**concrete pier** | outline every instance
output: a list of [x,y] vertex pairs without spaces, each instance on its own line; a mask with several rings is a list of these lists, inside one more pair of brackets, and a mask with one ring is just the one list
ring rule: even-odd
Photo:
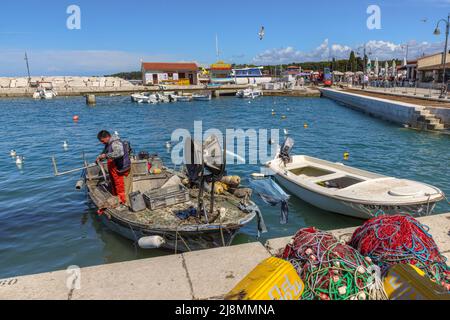
[[450,128],[450,103],[402,96],[396,96],[379,92],[372,92],[364,90],[343,90],[327,88],[320,88],[321,92],[323,96],[339,102],[349,107],[363,112],[378,118],[403,125],[407,125],[412,128],[423,130],[439,132],[448,132],[444,129]]
[[[0,299],[61,299],[65,300],[96,299],[219,299],[231,289],[250,271],[262,260],[275,254],[289,242],[292,237],[285,237],[270,240],[264,245],[259,242],[250,243],[233,246],[146,259],[82,268],[77,272],[75,277],[72,269],[18,277],[0,280]],[[442,253],[450,260],[450,213],[419,218],[420,222],[430,227],[430,232]],[[343,240],[348,240],[355,228],[346,228],[332,231],[335,236]]]

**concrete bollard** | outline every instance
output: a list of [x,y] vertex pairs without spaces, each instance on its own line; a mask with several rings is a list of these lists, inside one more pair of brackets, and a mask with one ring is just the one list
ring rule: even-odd
[[86,104],[91,105],[95,105],[96,103],[96,99],[95,95],[91,94],[87,94],[89,95],[86,95]]

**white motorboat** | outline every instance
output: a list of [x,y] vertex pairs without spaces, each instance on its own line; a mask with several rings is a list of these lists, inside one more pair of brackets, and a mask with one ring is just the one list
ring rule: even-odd
[[212,95],[211,93],[207,93],[205,94],[193,94],[192,96],[193,100],[200,101],[208,101],[212,99]]
[[152,94],[151,95],[144,93],[136,93],[131,95],[131,99],[133,102],[142,103],[146,103],[153,104],[158,103],[158,99],[156,95]]
[[262,96],[263,94],[262,90],[259,89],[249,88],[248,89],[240,90],[236,93],[236,96],[240,98],[249,98],[253,99],[257,97]]
[[171,102],[171,100],[169,96],[163,94],[157,93],[155,94],[157,95],[155,95],[158,102],[163,103],[167,103]]
[[33,97],[35,99],[51,99],[57,96],[57,94],[53,89],[39,88],[34,92]]
[[294,142],[289,137],[274,160],[265,164],[274,174],[276,180],[291,193],[301,199],[315,206],[328,211],[359,218],[368,219],[381,214],[406,214],[414,216],[421,216],[431,214],[437,202],[444,200],[444,193],[436,187],[420,182],[387,176],[347,166],[340,163],[335,163],[303,155],[288,155]]
[[176,96],[172,96],[176,99],[177,102],[188,102],[192,101],[192,96],[178,95],[174,95]]

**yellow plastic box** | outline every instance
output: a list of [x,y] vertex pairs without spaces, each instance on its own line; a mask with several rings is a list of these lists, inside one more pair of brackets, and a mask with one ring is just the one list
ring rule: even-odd
[[398,264],[391,267],[388,271],[383,281],[385,290],[390,300],[450,300],[450,295],[445,288],[427,278],[424,272],[415,266],[407,264]]
[[301,296],[304,290],[304,284],[293,267],[289,262],[278,258],[272,257],[262,261],[224,297],[225,299],[232,300],[298,300]]

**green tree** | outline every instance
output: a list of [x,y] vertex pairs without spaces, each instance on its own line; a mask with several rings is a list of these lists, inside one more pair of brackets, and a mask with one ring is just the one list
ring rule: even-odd
[[350,71],[355,72],[357,71],[357,60],[354,51],[352,51],[350,52],[349,61],[349,65]]

